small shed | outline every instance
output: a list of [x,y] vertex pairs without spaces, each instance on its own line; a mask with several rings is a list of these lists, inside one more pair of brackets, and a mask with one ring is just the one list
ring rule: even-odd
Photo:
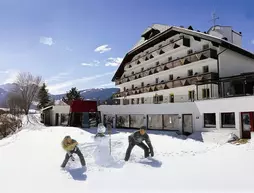
[[70,126],[85,128],[88,128],[97,127],[98,124],[100,120],[100,115],[97,109],[97,101],[89,100],[75,100],[71,102],[70,107]]
[[68,105],[53,105],[42,109],[41,112],[41,122],[45,124],[45,125],[52,126],[56,126],[60,125],[67,126],[68,124],[70,110],[70,106]]

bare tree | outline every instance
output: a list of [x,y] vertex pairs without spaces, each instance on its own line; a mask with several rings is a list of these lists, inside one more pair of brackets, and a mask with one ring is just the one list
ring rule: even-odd
[[32,102],[37,100],[37,95],[40,88],[41,81],[41,77],[39,76],[33,76],[31,73],[27,72],[22,72],[17,75],[15,83],[16,83],[16,88],[14,89],[14,93],[18,95],[20,97],[21,107],[24,111],[26,115],[29,113],[30,105],[31,107]]
[[7,104],[9,108],[10,113],[15,116],[19,116],[22,112],[23,108],[22,110],[22,99],[20,95],[16,93],[10,92],[8,95]]

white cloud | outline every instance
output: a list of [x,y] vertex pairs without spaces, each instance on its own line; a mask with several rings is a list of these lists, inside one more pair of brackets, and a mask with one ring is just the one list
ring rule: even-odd
[[105,66],[119,66],[121,63],[123,59],[123,58],[118,57],[116,58],[108,58],[105,64]]
[[108,45],[102,45],[98,47],[94,50],[95,52],[104,53],[111,50],[110,46],[109,48]]
[[65,50],[68,51],[72,52],[74,50],[72,49],[67,46],[66,48],[65,46]]
[[7,76],[3,82],[2,84],[13,83],[15,82],[17,77],[19,73],[19,71],[15,70],[9,70],[4,73],[7,75]]
[[91,66],[89,67],[95,66],[99,66],[99,63],[101,63],[97,60],[92,61],[94,62],[88,63],[81,63],[82,66]]
[[50,46],[51,46],[56,43],[53,42],[53,39],[50,37],[40,37],[40,43]]
[[10,72],[8,70],[2,71],[0,69],[0,74],[8,74]]
[[62,72],[58,74],[47,79],[46,80],[47,85],[49,82],[53,82],[60,81],[67,77],[69,74],[68,72]]
[[97,87],[101,88],[114,87],[115,87],[115,83],[111,82],[112,83],[103,84]]
[[73,86],[78,87],[77,84],[82,84],[82,89],[83,89],[85,85],[84,83],[86,83],[90,81],[98,79],[106,76],[111,75],[114,73],[112,72],[107,72],[107,73],[95,75],[88,77],[84,77],[77,79],[69,80],[61,83],[50,85],[48,85],[49,92],[52,94],[61,94],[65,93]]

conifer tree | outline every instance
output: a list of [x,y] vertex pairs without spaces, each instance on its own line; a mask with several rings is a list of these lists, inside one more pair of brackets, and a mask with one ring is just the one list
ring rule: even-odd
[[44,82],[43,84],[40,88],[40,89],[38,93],[38,102],[39,100],[38,108],[40,109],[44,108],[49,105],[51,100],[50,99],[48,92],[47,88],[46,90],[46,85]]

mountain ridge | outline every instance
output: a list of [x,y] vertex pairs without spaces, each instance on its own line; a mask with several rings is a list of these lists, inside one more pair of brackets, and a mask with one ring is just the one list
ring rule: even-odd
[[[79,90],[81,94],[81,97],[85,99],[90,99],[99,100],[103,101],[109,99],[112,95],[120,90],[119,88],[91,88],[89,89],[85,89]],[[7,103],[8,93],[13,89],[15,85],[10,83],[6,84],[0,85],[0,106],[1,108],[5,108],[7,107]],[[50,94],[49,92],[50,97],[55,100],[59,100],[63,98],[66,94],[67,93],[57,94]]]

